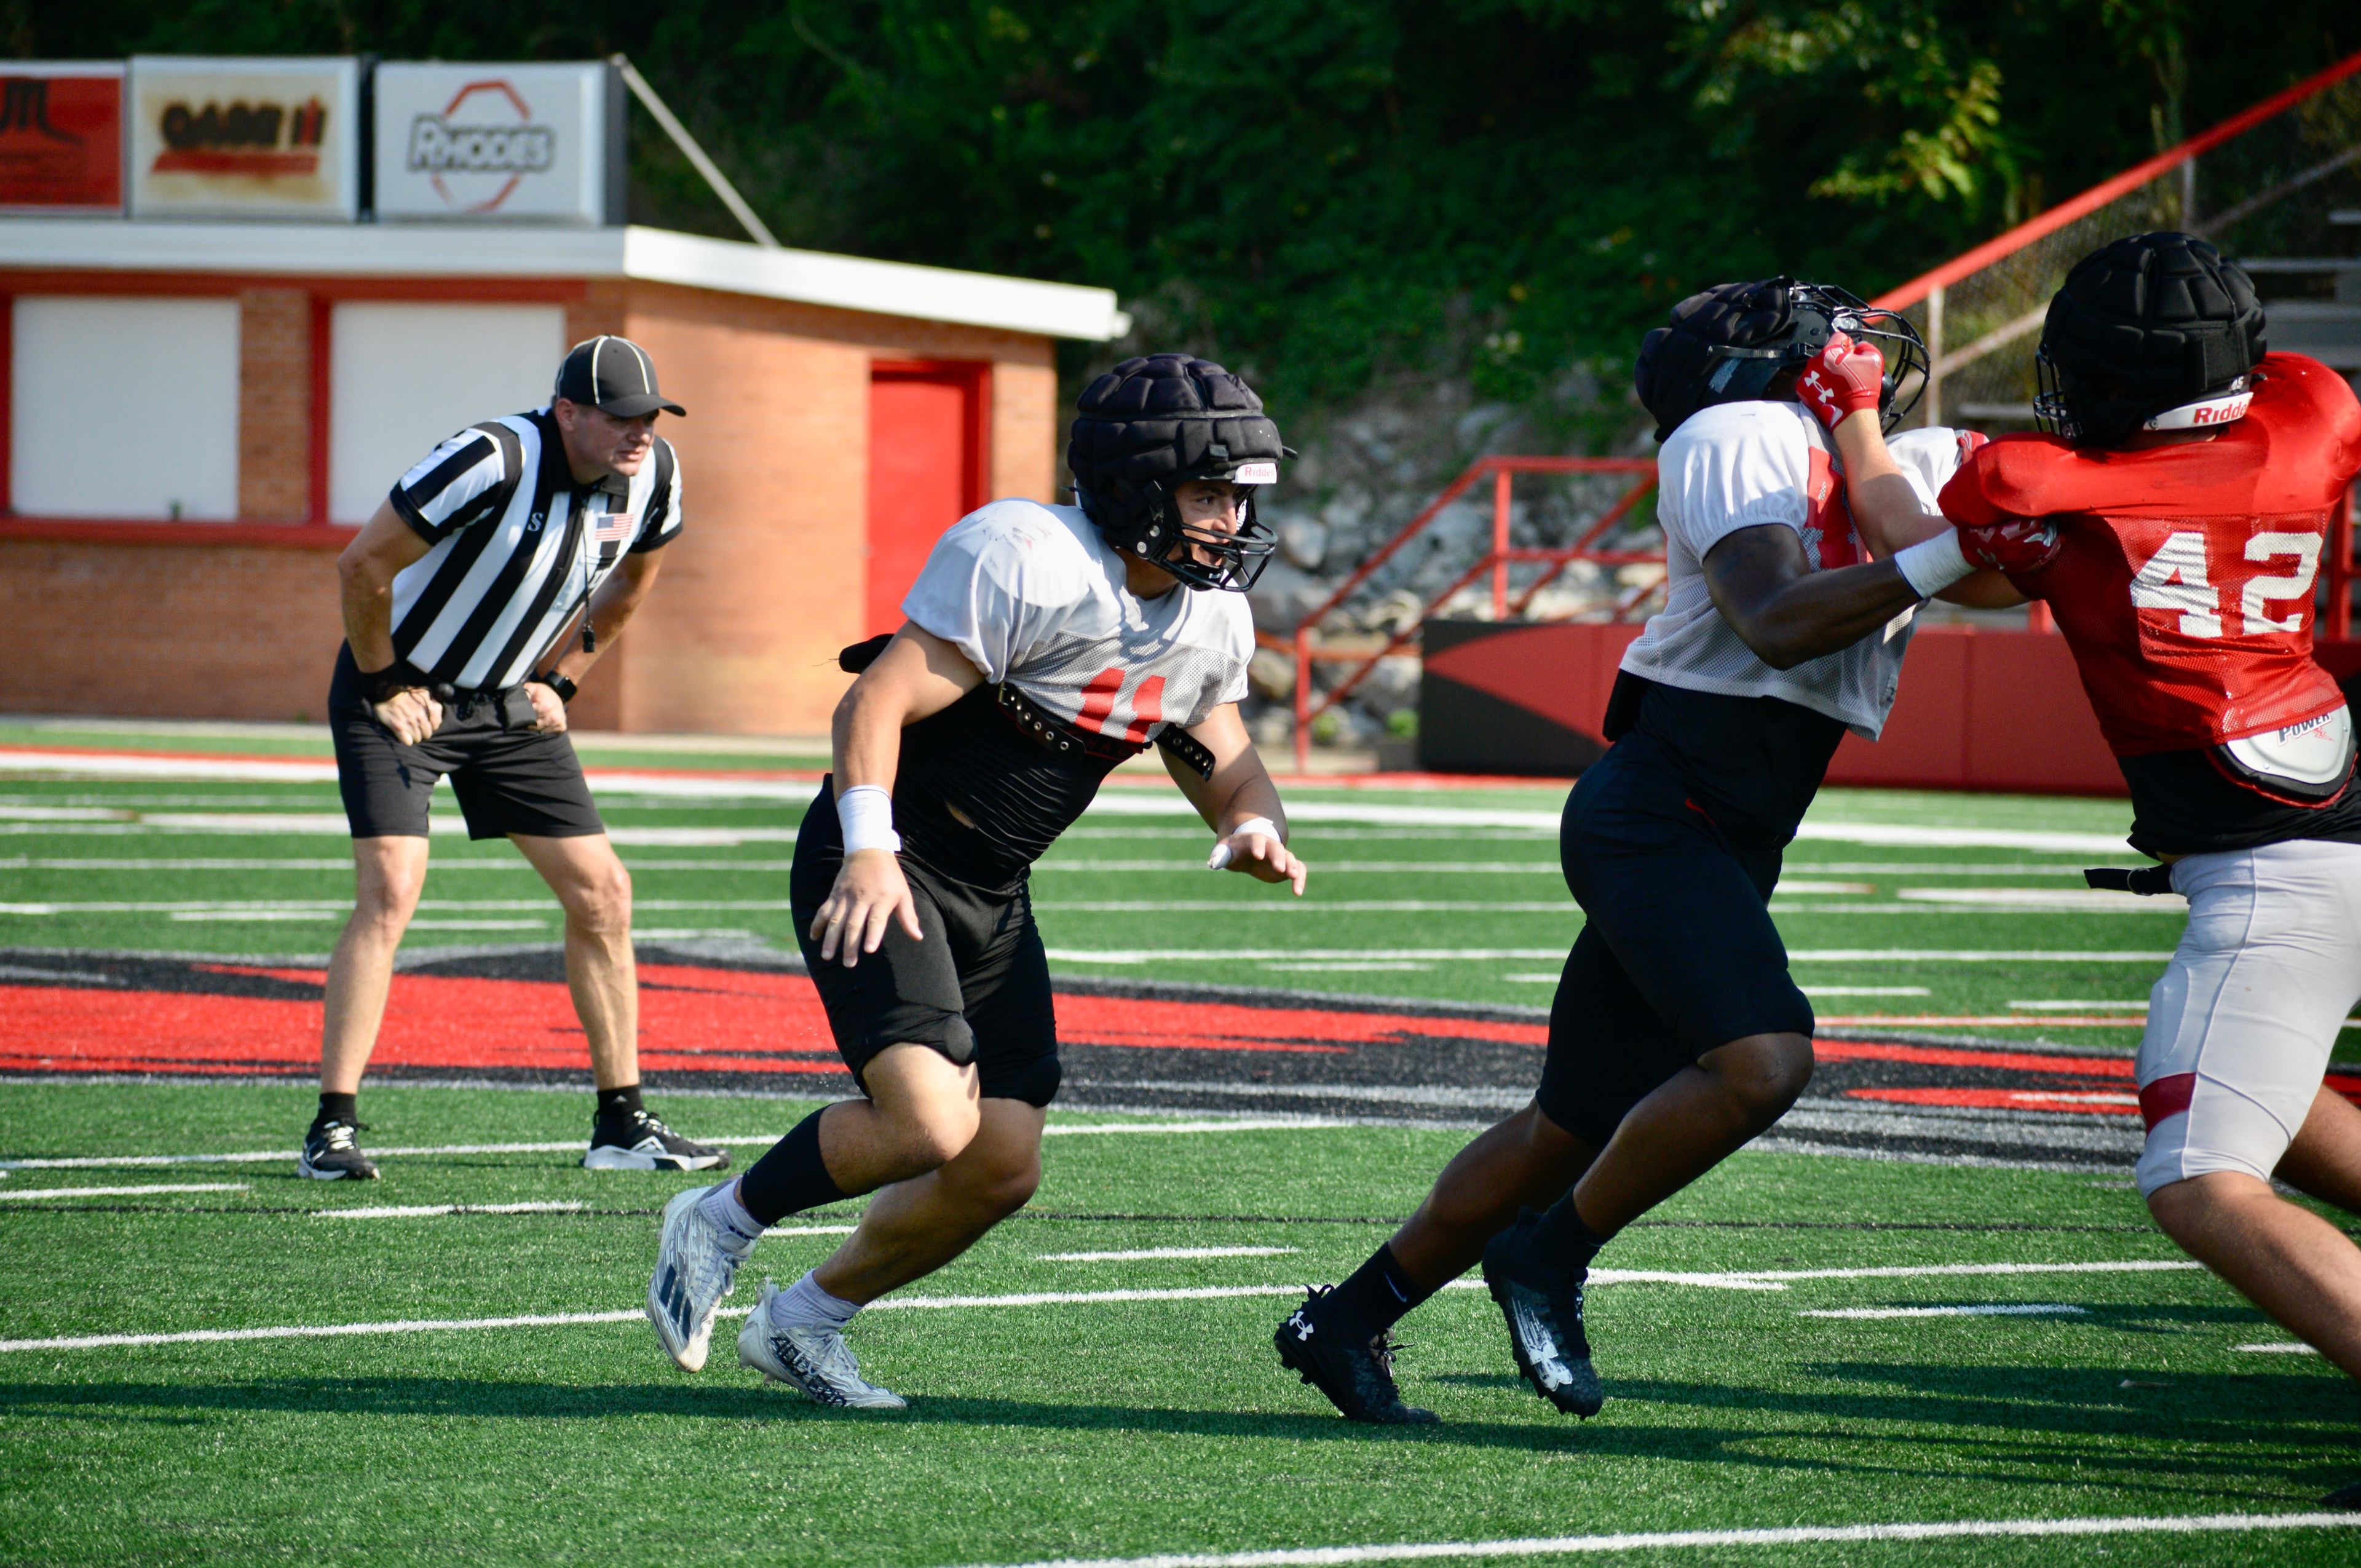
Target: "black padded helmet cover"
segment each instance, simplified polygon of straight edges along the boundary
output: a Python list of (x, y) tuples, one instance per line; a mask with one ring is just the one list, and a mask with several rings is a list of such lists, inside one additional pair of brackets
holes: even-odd
[[(1080, 503), (1112, 546), (1177, 569), (1180, 564), (1166, 558), (1179, 543), (1179, 522), (1170, 499), (1173, 488), (1187, 479), (1238, 479), (1250, 465), (1271, 465), (1290, 455), (1257, 395), (1241, 378), (1214, 363), (1175, 352), (1128, 358), (1090, 383), (1079, 400), (1067, 455)], [(1238, 532), (1232, 577), (1269, 555), (1271, 541), (1249, 513)], [(1202, 581), (1182, 569), (1178, 574), (1193, 587), (1243, 587), (1253, 579)]]
[(2055, 380), (2036, 406), (2045, 424), (2077, 444), (2105, 444), (2122, 440), (2157, 414), (2236, 386), (2267, 352), (2267, 319), (2249, 276), (2203, 239), (2182, 232), (2162, 231), (2120, 238), (2086, 257), (2074, 267), (2048, 307), (2039, 355), (2045, 378)]
[[(1728, 385), (1734, 362), (1716, 349), (1766, 350), (1788, 344), (1802, 323), (1794, 307), (1794, 280), (1782, 277), (1753, 281), (1722, 283), (1691, 296), (1672, 308), (1667, 325), (1653, 330), (1644, 337), (1634, 370), (1635, 388), (1642, 404), (1658, 422), (1655, 438), (1662, 443), (1688, 417), (1709, 404), (1761, 395), (1762, 388)], [(1761, 369), (1773, 373), (1779, 366), (1767, 361)], [(1719, 387), (1709, 384), (1719, 374), (1726, 383)]]

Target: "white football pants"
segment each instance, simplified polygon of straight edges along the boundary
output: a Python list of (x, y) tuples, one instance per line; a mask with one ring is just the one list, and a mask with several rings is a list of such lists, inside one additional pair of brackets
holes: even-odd
[(2172, 885), (2190, 900), (2190, 922), (2169, 965), (2154, 987), (2136, 1072), (2148, 1137), (2136, 1174), (2143, 1196), (2180, 1179), (2225, 1169), (2268, 1179), (2310, 1111), (2345, 1019), (2361, 994), (2361, 845), (2296, 839), (2252, 850), (2190, 856), (2173, 866)]

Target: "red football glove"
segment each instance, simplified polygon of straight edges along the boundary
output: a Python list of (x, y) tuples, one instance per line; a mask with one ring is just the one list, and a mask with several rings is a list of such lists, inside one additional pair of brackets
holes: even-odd
[(2015, 576), (2038, 573), (2051, 564), (2063, 545), (2056, 525), (2045, 519), (2011, 518), (1993, 524), (1961, 525), (1957, 529), (1963, 555), (1976, 565)]
[(1819, 416), (1831, 431), (1847, 416), (1860, 411), (1878, 411), (1882, 404), (1884, 365), (1882, 354), (1873, 343), (1857, 341), (1839, 331), (1809, 362), (1795, 385), (1798, 400)]

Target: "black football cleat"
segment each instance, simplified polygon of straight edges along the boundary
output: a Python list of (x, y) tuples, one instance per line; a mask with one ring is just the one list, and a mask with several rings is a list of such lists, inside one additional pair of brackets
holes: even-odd
[(698, 1145), (672, 1131), (662, 1120), (642, 1110), (620, 1121), (598, 1120), (582, 1164), (586, 1168), (607, 1170), (720, 1171), (728, 1168), (731, 1159), (727, 1150)]
[(378, 1168), (357, 1148), (356, 1133), (365, 1129), (357, 1124), (334, 1120), (317, 1123), (308, 1130), (298, 1160), (298, 1177), (324, 1180), (379, 1179)]
[(1323, 1393), (1347, 1420), (1374, 1424), (1432, 1424), (1439, 1420), (1431, 1410), (1405, 1404), (1392, 1376), (1392, 1344), (1388, 1332), (1360, 1341), (1323, 1332), (1311, 1314), (1314, 1304), (1330, 1291), (1328, 1287), (1313, 1287), (1305, 1300), (1277, 1331), (1273, 1339), (1280, 1362)]
[(1587, 1419), (1602, 1409), (1605, 1394), (1592, 1365), (1583, 1321), (1583, 1287), (1587, 1268), (1579, 1265), (1550, 1268), (1534, 1261), (1529, 1243), (1541, 1216), (1526, 1209), (1517, 1222), (1487, 1243), (1481, 1268), (1490, 1293), (1503, 1313), (1517, 1369), (1536, 1390), (1560, 1411)]

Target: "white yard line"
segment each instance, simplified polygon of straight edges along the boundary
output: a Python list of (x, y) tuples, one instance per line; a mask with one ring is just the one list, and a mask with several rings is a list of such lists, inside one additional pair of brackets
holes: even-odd
[[(89, 1349), (269, 1339), (390, 1334), (631, 1321), (643, 1315), (640, 1309), (612, 1311), (536, 1314), (473, 1319), (408, 1320), (377, 1322), (0, 1340), (0, 1352)], [(1783, 1291), (1792, 1280), (2047, 1273), (2125, 1272), (2198, 1268), (2192, 1261), (2124, 1261), (2090, 1263), (1953, 1265), (1850, 1269), (1699, 1272), (1600, 1269), (1588, 1276), (1592, 1285), (1643, 1283), (1758, 1291)], [(868, 1310), (920, 1310), (1225, 1299), (1290, 1296), (1304, 1288), (1301, 1284), (1283, 1284), (889, 1298), (871, 1305)], [(1481, 1280), (1462, 1278), (1445, 1288), (1482, 1289)], [(843, 1234), (833, 1226), (807, 1234)], [(722, 1315), (743, 1316), (744, 1308)]]
[[(1214, 1119), (1095, 1123), (1053, 1123), (1044, 1128), (1045, 1135), (1152, 1135), (1337, 1128), (1353, 1124), (1341, 1121), (1307, 1117), (1236, 1117)], [(289, 1148), (214, 1153), (34, 1157), (0, 1161), (0, 1169), (98, 1168), (217, 1163), (258, 1163), (296, 1158), (297, 1150)], [(456, 1145), (371, 1146), (368, 1151), (373, 1157), (580, 1152), (588, 1146), (582, 1139)], [(783, 1134), (717, 1135), (704, 1141), (724, 1146), (766, 1146), (776, 1143)]]
[(248, 1190), (247, 1183), (193, 1183), (54, 1189), (13, 1189), (0, 1191), (0, 1201), (25, 1201), (52, 1199), (126, 1196), (176, 1193), (245, 1191)]
[(2150, 1534), (2188, 1535), (2301, 1530), (2348, 1530), (2361, 1526), (2361, 1514), (2346, 1511), (2294, 1513), (1966, 1520), (1648, 1532), (1267, 1550), (1222, 1553), (1168, 1553), (1121, 1558), (1043, 1560), (1005, 1568), (1342, 1568), (1354, 1564), (1437, 1560), (1620, 1553), (1673, 1549), (1922, 1541), (1969, 1538), (2090, 1537)]
[(1345, 1127), (1353, 1124), (1332, 1119), (1311, 1117), (1240, 1117), (1220, 1120), (1088, 1124), (1053, 1124), (1043, 1127), (1044, 1135), (1136, 1135), (1186, 1134), (1217, 1132), (1326, 1129)]
[(1795, 1315), (1811, 1318), (1864, 1321), (1958, 1317), (2010, 1316), (2088, 1316), (2088, 1309), (2068, 1304), (1979, 1304), (1927, 1307), (1801, 1310)]
[(1154, 1260), (1287, 1255), (1300, 1253), (1300, 1248), (1278, 1246), (1216, 1246), (1209, 1247), (1172, 1247), (1060, 1253), (1038, 1255), (1038, 1261), (1080, 1263), (1124, 1262)]
[[(545, 1313), (469, 1319), (406, 1320), (371, 1322), (0, 1340), (0, 1353), (90, 1349), (272, 1339), (396, 1334), (631, 1321), (645, 1316), (642, 1308), (610, 1311)], [(1294, 1284), (1036, 1292), (994, 1295), (891, 1297), (870, 1305), (867, 1311), (944, 1310), (1223, 1299), (1298, 1296), (1305, 1287)], [(1640, 1271), (1597, 1270), (1589, 1277), (1592, 1284), (1664, 1283), (1744, 1289), (1781, 1288), (1730, 1276)], [(1481, 1281), (1461, 1280), (1453, 1288), (1482, 1288)], [(721, 1317), (742, 1317), (749, 1308), (725, 1309)], [(842, 1234), (832, 1226), (814, 1234)]]
[(428, 1217), (458, 1214), (503, 1214), (580, 1212), (588, 1206), (580, 1201), (554, 1201), (492, 1204), (448, 1204), (401, 1206), (376, 1206), (314, 1210), (315, 1217), (349, 1220)]
[(2319, 1354), (2316, 1348), (2307, 1343), (2290, 1342), (2270, 1342), (2234, 1345), (2230, 1348), (2235, 1353), (2285, 1354), (2314, 1355)]
[(1805, 1270), (1739, 1270), (1742, 1277), (1760, 1280), (1784, 1281), (2087, 1273), (2125, 1273), (2198, 1270), (2202, 1266), (2191, 1259), (2089, 1262), (1963, 1264)]
[[(1565, 946), (1543, 948), (1239, 948), (1235, 947), (1129, 948), (1049, 948), (1047, 954), (1053, 961), (1130, 965), (1170, 961), (1230, 963), (1239, 961), (1315, 959), (1466, 962), (1556, 960), (1565, 958)], [(1873, 964), (1909, 962), (1949, 963), (2016, 962), (2162, 964), (2172, 956), (2168, 949), (1939, 949), (1894, 948), (1864, 948), (1790, 949), (1790, 961)]]
[(1549, 948), (1136, 948), (1104, 949), (1051, 947), (1047, 951), (1051, 961), (1128, 965), (1167, 961), (1200, 961), (1227, 963), (1237, 961), (1306, 959), (1352, 960), (1476, 961), (1563, 959), (1566, 948), (1562, 945)]

